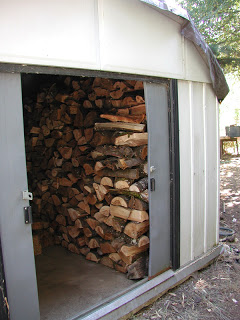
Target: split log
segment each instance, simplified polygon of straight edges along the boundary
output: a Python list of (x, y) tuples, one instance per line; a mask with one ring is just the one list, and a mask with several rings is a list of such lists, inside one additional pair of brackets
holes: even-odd
[(102, 206), (99, 211), (100, 213), (107, 217), (108, 216), (110, 215), (110, 206)]
[(102, 253), (105, 254), (115, 253), (116, 251), (114, 247), (112, 246), (110, 242), (101, 242), (100, 244), (100, 248)]
[(112, 195), (108, 193), (109, 194), (106, 194), (104, 198), (107, 204), (110, 205), (111, 201), (113, 197)]
[(87, 142), (90, 142), (93, 137), (93, 128), (88, 128), (84, 129), (84, 135), (86, 139)]
[(115, 266), (114, 266), (116, 270), (123, 273), (127, 273), (127, 267), (126, 262), (125, 264), (122, 260), (122, 264), (115, 264)]
[(109, 177), (103, 177), (101, 180), (100, 184), (104, 186), (113, 187), (113, 180)]
[(140, 237), (138, 241), (138, 247), (143, 247), (147, 245), (149, 245), (150, 241), (148, 237), (145, 235), (144, 235)]
[(32, 127), (32, 129), (30, 131), (31, 134), (39, 134), (41, 130), (39, 127)]
[(147, 276), (148, 276), (148, 258), (147, 256), (143, 256), (136, 260), (134, 263), (127, 267), (127, 278), (133, 280), (141, 279)]
[(92, 104), (89, 100), (85, 100), (83, 103), (83, 107), (86, 109), (92, 109), (93, 108)]
[(127, 135), (123, 135), (116, 138), (115, 137), (114, 143), (115, 145), (128, 146), (134, 147), (148, 144), (148, 133), (132, 133), (134, 134)]
[(90, 208), (88, 204), (89, 203), (87, 203), (83, 201), (79, 202), (77, 206), (88, 214), (90, 214)]
[(77, 244), (81, 247), (85, 246), (86, 245), (85, 238), (84, 237), (81, 237), (77, 238)]
[(146, 190), (143, 192), (142, 193), (132, 192), (128, 190), (122, 189), (108, 189), (109, 193), (114, 194), (118, 194), (125, 195), (131, 197), (135, 197), (148, 203), (148, 190)]
[(136, 246), (126, 245), (122, 246), (119, 252), (119, 254), (121, 253), (125, 255), (127, 257), (133, 256), (140, 253), (147, 251), (149, 247), (149, 244), (145, 244), (147, 245), (140, 247)]
[(107, 225), (112, 227), (115, 231), (119, 232), (123, 232), (123, 230), (126, 224), (126, 220), (110, 215), (109, 217), (105, 217), (104, 221), (103, 222)]
[(74, 183), (70, 180), (66, 178), (63, 178), (59, 179), (59, 185), (62, 186), (67, 187), (71, 187), (73, 184)]
[(134, 87), (134, 90), (143, 90), (144, 89), (143, 82), (141, 81), (136, 81), (136, 83)]
[(82, 129), (74, 129), (73, 132), (74, 137), (77, 142), (82, 136)]
[(118, 206), (112, 205), (110, 205), (110, 214), (113, 216), (121, 218), (125, 220), (127, 220), (129, 218), (131, 211), (131, 209), (126, 208)]
[(142, 222), (150, 219), (149, 218), (147, 211), (133, 210), (131, 209), (118, 206), (111, 205), (110, 208), (110, 214), (113, 216), (121, 218), (125, 220), (129, 220), (137, 222)]
[(148, 210), (148, 204), (145, 202), (137, 198), (133, 197), (131, 197), (128, 203), (128, 207), (132, 209), (141, 210), (146, 210), (144, 211)]
[[(118, 159), (118, 167), (121, 169), (125, 170), (126, 168), (130, 168), (138, 166), (141, 164), (142, 164), (142, 160), (138, 158), (134, 158), (130, 159)], [(134, 191), (133, 189), (132, 191)]]
[(82, 201), (84, 199), (84, 195), (82, 192), (80, 195), (80, 193), (76, 195), (75, 194), (75, 198), (79, 201)]
[(141, 104), (141, 105), (134, 106), (129, 109), (129, 111), (131, 115), (139, 115), (146, 114), (146, 108), (145, 104)]
[(119, 108), (116, 113), (117, 115), (124, 116), (128, 116), (129, 114), (130, 113), (128, 108)]
[(90, 248), (89, 248), (85, 246), (85, 247), (79, 249), (80, 253), (84, 255), (85, 256), (87, 256), (88, 253), (90, 253)]
[(148, 177), (144, 178), (136, 182), (130, 186), (129, 191), (137, 192), (141, 192), (145, 191), (148, 187), (148, 178), (146, 178)]
[(84, 227), (83, 230), (84, 235), (88, 238), (91, 238), (93, 236), (93, 232), (87, 227)]
[(104, 169), (100, 171), (99, 170), (98, 175), (101, 176), (117, 177), (124, 178), (134, 180), (135, 180), (139, 179), (140, 175), (139, 174), (139, 170), (137, 169), (127, 169), (123, 171), (124, 170), (117, 170), (113, 171), (109, 169)]
[(130, 265), (144, 254), (141, 253), (138, 253), (134, 255), (127, 256), (121, 252), (119, 250), (119, 254), (124, 263), (126, 263), (126, 265)]
[(118, 159), (114, 157), (110, 157), (106, 159), (101, 161), (97, 161), (94, 168), (95, 173), (99, 173), (97, 172), (107, 167), (108, 168), (112, 170), (115, 170), (119, 168), (118, 165)]
[(103, 200), (105, 196), (108, 192), (108, 190), (105, 186), (101, 185), (96, 184), (98, 183), (93, 183), (93, 187), (95, 190), (97, 197), (100, 202), (103, 201)]
[(62, 236), (65, 241), (69, 243), (70, 242), (67, 234), (63, 233)]
[(137, 222), (142, 222), (150, 219), (149, 218), (147, 211), (146, 213), (146, 211), (134, 210), (128, 209), (131, 210), (130, 216), (129, 216), (128, 220), (134, 221)]
[(95, 191), (92, 185), (93, 184), (87, 184), (89, 185), (84, 185), (84, 189), (89, 193), (95, 193)]
[(80, 229), (75, 226), (68, 226), (67, 229), (69, 235), (73, 238), (74, 238), (78, 237), (80, 233)]
[(107, 218), (105, 215), (99, 212), (97, 212), (94, 214), (94, 218), (98, 221), (101, 222), (105, 222), (105, 221)]
[(83, 227), (82, 223), (80, 219), (76, 219), (78, 220), (75, 220), (75, 225), (78, 229), (82, 229)]
[(132, 181), (130, 180), (128, 180), (124, 178), (117, 178), (115, 179), (114, 188), (117, 189), (129, 189), (129, 188), (132, 183)]
[(76, 208), (71, 208), (67, 209), (69, 215), (72, 221), (74, 221), (79, 218), (83, 217), (87, 215), (82, 209)]
[(107, 97), (109, 95), (109, 91), (103, 88), (96, 87), (93, 89), (97, 97)]
[(94, 170), (90, 163), (86, 163), (83, 165), (84, 171), (85, 169), (85, 174), (88, 175), (90, 175), (94, 173)]
[(143, 191), (140, 195), (141, 195), (141, 199), (146, 202), (149, 202), (148, 194), (148, 190)]
[(103, 146), (98, 146), (91, 154), (93, 159), (95, 160), (100, 157), (110, 156), (120, 158), (130, 158), (132, 157), (134, 153), (132, 149), (130, 147), (126, 146), (111, 146), (105, 145)]
[(87, 224), (89, 225), (92, 230), (96, 230), (95, 229), (99, 224), (99, 222), (94, 219), (90, 218), (89, 218), (87, 219), (86, 220)]
[(128, 197), (124, 196), (116, 196), (118, 197), (114, 197), (111, 202), (112, 205), (117, 206), (121, 206), (127, 208), (128, 208), (128, 201), (129, 201)]
[(106, 166), (102, 163), (104, 162), (97, 161), (94, 167), (94, 172), (96, 173), (101, 170), (105, 168)]
[(109, 241), (113, 240), (114, 237), (111, 228), (107, 227), (106, 225), (102, 223), (103, 224), (98, 225), (95, 229), (96, 233), (105, 240), (111, 240)]
[(103, 256), (105, 257), (101, 258), (100, 263), (110, 268), (114, 269), (114, 264), (112, 260), (107, 256)]
[[(123, 131), (138, 132), (140, 133), (145, 131), (146, 125), (144, 124), (136, 123), (112, 122), (110, 123), (95, 123), (94, 129), (97, 131)], [(126, 118), (124, 117), (120, 116), (122, 117), (120, 118)], [(126, 110), (128, 109), (124, 109), (122, 110)], [(119, 115), (118, 117), (120, 117)]]
[(62, 147), (58, 149), (59, 153), (61, 154), (64, 159), (70, 159), (72, 154), (72, 148), (68, 147)]
[(84, 123), (83, 124), (85, 128), (92, 127), (96, 121), (98, 117), (98, 116), (97, 112), (94, 111), (90, 111), (85, 117), (84, 119)]
[(68, 242), (64, 240), (63, 239), (61, 243), (62, 247), (68, 248)]
[(97, 263), (100, 261), (100, 258), (98, 254), (96, 253), (90, 252), (86, 255), (86, 259)]
[(136, 239), (138, 238), (149, 230), (149, 222), (148, 220), (141, 223), (131, 222), (127, 224), (124, 230), (124, 233), (130, 237), (134, 239)]
[(92, 144), (90, 145), (94, 147), (101, 146), (106, 144), (109, 145), (107, 144), (112, 144), (113, 140), (112, 134), (103, 132), (105, 133), (96, 132), (94, 135), (94, 136), (90, 144)]
[(89, 194), (86, 199), (87, 199), (88, 204), (93, 205), (95, 205), (97, 202), (97, 198), (95, 194)]
[(68, 246), (68, 250), (74, 253), (79, 254), (79, 249), (72, 243), (71, 242)]
[(88, 244), (88, 247), (91, 249), (95, 249), (100, 247), (99, 240), (98, 242), (97, 238), (91, 238)]
[(148, 152), (148, 146), (146, 145), (145, 145), (138, 147), (134, 148), (134, 153), (135, 157), (139, 157), (141, 160), (145, 160), (147, 158)]
[(113, 246), (117, 253), (124, 244), (125, 246), (125, 244), (124, 240), (120, 238), (118, 238), (114, 239), (112, 242), (111, 240), (111, 245)]
[[(121, 101), (120, 106), (124, 107), (128, 107), (133, 106), (138, 104), (137, 100), (136, 102), (132, 97), (126, 97)], [(115, 105), (114, 107), (116, 107)]]
[(109, 253), (109, 258), (113, 261), (117, 263), (118, 262), (122, 259), (121, 258), (118, 253), (111, 253), (110, 255)]
[(107, 114), (101, 114), (100, 116), (101, 118), (109, 120), (113, 122), (120, 122), (129, 123), (140, 124), (144, 121), (145, 117), (145, 115), (131, 116), (123, 116)]
[(66, 219), (63, 215), (59, 214), (61, 215), (57, 215), (56, 220), (60, 225), (66, 226)]

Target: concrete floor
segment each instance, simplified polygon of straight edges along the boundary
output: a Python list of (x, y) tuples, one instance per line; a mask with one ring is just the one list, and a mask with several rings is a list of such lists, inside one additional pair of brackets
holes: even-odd
[(73, 319), (78, 315), (86, 312), (95, 306), (100, 304), (105, 300), (125, 290), (136, 283), (126, 278), (126, 275), (120, 273), (105, 266), (88, 261), (84, 257), (74, 254), (59, 246), (45, 248), (42, 255), (35, 257), (36, 264), (38, 288), (40, 308), (41, 320), (65, 320)]

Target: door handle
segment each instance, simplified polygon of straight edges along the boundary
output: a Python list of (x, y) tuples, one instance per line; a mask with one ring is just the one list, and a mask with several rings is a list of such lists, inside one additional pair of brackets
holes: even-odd
[(32, 207), (30, 206), (26, 206), (28, 207), (24, 207), (24, 214), (25, 224), (32, 224), (33, 220), (32, 222)]
[(150, 181), (150, 189), (151, 191), (155, 191), (155, 178), (151, 178)]

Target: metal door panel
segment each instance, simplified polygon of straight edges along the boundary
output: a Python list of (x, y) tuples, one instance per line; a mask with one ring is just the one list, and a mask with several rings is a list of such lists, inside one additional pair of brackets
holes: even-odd
[[(147, 110), (148, 136), (148, 159), (149, 181), (149, 187), (151, 178), (155, 178), (155, 191), (149, 191), (150, 232), (150, 245), (149, 268), (149, 277), (151, 277), (170, 267), (170, 182), (169, 149), (169, 136), (168, 113), (168, 83), (157, 84), (144, 82), (144, 86), (146, 106)], [(152, 167), (156, 168), (152, 173), (150, 169)]]
[(1, 210), (0, 219), (0, 231), (2, 244), (3, 258), (10, 315), (11, 320), (24, 320), (28, 319), (36, 320), (40, 319), (36, 279), (35, 265), (32, 238), (31, 225), (25, 224), (24, 217), (24, 206), (28, 206), (28, 201), (22, 199), (22, 191), (27, 189), (27, 181), (24, 138), (21, 89), (21, 81), (20, 74), (8, 74), (0, 73), (0, 141), (1, 159), (0, 174), (1, 172), (0, 187)]

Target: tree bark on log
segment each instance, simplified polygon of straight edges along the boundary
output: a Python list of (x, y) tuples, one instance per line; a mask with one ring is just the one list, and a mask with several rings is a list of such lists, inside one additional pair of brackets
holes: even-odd
[(103, 176), (116, 177), (125, 178), (133, 180), (139, 179), (139, 170), (137, 169), (127, 169), (123, 171), (124, 170), (119, 170), (113, 171), (109, 169), (104, 169), (100, 171), (99, 170), (98, 175)]
[(145, 191), (148, 187), (148, 178), (146, 178), (148, 177), (144, 178), (136, 182), (130, 186), (129, 191), (137, 192), (141, 192)]

